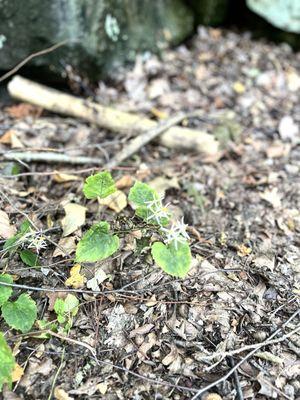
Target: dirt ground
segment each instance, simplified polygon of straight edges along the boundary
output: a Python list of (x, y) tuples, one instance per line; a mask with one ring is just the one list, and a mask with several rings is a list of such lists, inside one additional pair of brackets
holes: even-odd
[[(222, 145), (222, 157), (208, 160), (195, 152), (186, 153), (165, 147), (156, 142), (143, 147), (140, 152), (111, 172), (116, 180), (123, 178), (123, 193), (128, 194), (130, 178), (138, 178), (164, 190), (165, 198), (177, 215), (182, 215), (189, 227), (194, 265), (186, 279), (174, 279), (155, 266), (147, 250), (147, 240), (131, 233), (138, 224), (129, 205), (119, 213), (83, 197), (82, 190), (83, 180), (93, 171), (90, 165), (78, 166), (32, 162), (19, 164), (20, 172), (13, 176), (10, 163), (1, 161), (1, 209), (7, 213), (12, 224), (18, 228), (27, 214), (52, 241), (40, 252), (41, 268), (29, 268), (16, 256), (10, 258), (1, 251), (0, 268), (15, 276), (15, 283), (32, 287), (29, 292), (38, 304), (39, 319), (54, 320), (53, 301), (64, 293), (32, 290), (36, 288), (63, 288), (73, 265), (75, 243), (87, 227), (103, 217), (116, 227), (126, 230), (119, 254), (104, 262), (81, 266), (88, 281), (99, 271), (105, 275), (98, 287), (107, 294), (76, 293), (81, 305), (66, 341), (61, 337), (36, 338), (29, 334), (19, 335), (0, 320), (1, 328), (11, 346), (15, 346), (16, 359), (25, 372), (10, 390), (4, 392), (4, 399), (163, 399), (297, 399), (300, 394), (299, 278), (300, 274), (300, 145), (300, 53), (293, 53), (289, 46), (252, 41), (250, 35), (202, 28), (189, 44), (164, 53), (160, 59), (150, 55), (139, 58), (133, 70), (120, 73), (109, 83), (101, 83), (95, 88), (73, 82), (73, 91), (82, 95), (93, 93), (95, 100), (102, 104), (160, 119), (181, 111), (206, 110), (207, 120), (190, 119), (184, 123), (215, 135)], [(55, 149), (58, 153), (99, 157), (105, 162), (120, 151), (128, 136), (109, 132), (80, 121), (22, 105), (1, 108), (1, 154), (17, 149)], [(61, 222), (64, 215), (64, 204), (71, 202), (87, 207), (85, 226), (72, 233), (67, 256), (59, 253), (56, 245), (62, 238)], [(222, 114), (216, 123), (208, 118), (217, 111)], [(74, 181), (61, 176), (62, 172), (73, 176)]]

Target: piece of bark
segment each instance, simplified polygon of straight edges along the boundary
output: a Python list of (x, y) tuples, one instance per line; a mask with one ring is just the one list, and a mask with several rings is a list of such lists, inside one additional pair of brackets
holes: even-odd
[[(34, 104), (50, 111), (67, 115), (86, 120), (109, 130), (116, 132), (128, 133), (137, 132), (141, 133), (157, 126), (157, 122), (150, 119), (104, 106), (88, 100), (78, 98), (73, 96), (39, 84), (16, 75), (8, 84), (8, 90), (11, 96), (17, 99)], [(217, 140), (211, 135), (205, 132), (177, 126), (172, 126), (160, 136), (161, 143), (167, 147), (185, 149), (196, 151), (208, 156), (217, 155), (219, 148)]]

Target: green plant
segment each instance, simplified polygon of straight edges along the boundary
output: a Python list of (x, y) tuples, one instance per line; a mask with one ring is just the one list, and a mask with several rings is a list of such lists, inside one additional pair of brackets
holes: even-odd
[(68, 294), (65, 299), (61, 299), (61, 298), (56, 299), (54, 306), (54, 310), (57, 315), (57, 320), (62, 326), (63, 324), (63, 330), (67, 332), (72, 327), (73, 321), (73, 317), (76, 316), (76, 315), (78, 311), (79, 301), (76, 296), (72, 295), (73, 294)]
[(12, 379), (12, 373), (14, 369), (15, 365), (15, 359), (10, 348), (7, 343), (3, 334), (0, 331), (0, 391), (2, 390), (3, 384), (7, 383), (11, 389)]
[[(29, 331), (33, 325), (36, 319), (37, 315), (37, 309), (35, 301), (31, 299), (29, 295), (25, 293), (21, 294), (15, 301), (8, 301), (13, 292), (12, 287), (0, 285), (0, 304), (2, 316), (5, 321), (10, 327), (20, 331), (24, 333)], [(11, 276), (7, 274), (3, 274), (5, 275), (0, 275), (0, 282), (12, 284), (13, 280)]]
[[(171, 222), (171, 214), (168, 209), (168, 205), (163, 205), (163, 198), (152, 188), (147, 184), (137, 181), (130, 191), (128, 198), (132, 206), (135, 210), (135, 215), (146, 223), (148, 230), (158, 233), (162, 240), (152, 244), (151, 249), (151, 253), (155, 263), (161, 267), (164, 271), (173, 276), (182, 278), (186, 276), (190, 268), (191, 262), (191, 255), (190, 248), (188, 243), (189, 237), (186, 231), (187, 225), (184, 224), (183, 220)], [(76, 253), (76, 262), (93, 262), (105, 259), (114, 254), (119, 248), (120, 242), (118, 236), (110, 232), (110, 225), (105, 221), (100, 221), (89, 229), (78, 243)], [(105, 171), (89, 177), (88, 177), (84, 185), (83, 192), (88, 199), (94, 199), (98, 197), (104, 198), (111, 194), (116, 190), (114, 181), (109, 172)]]
[[(19, 232), (12, 237), (6, 240), (4, 245), (2, 249), (10, 254), (18, 253), (22, 261), (27, 265), (31, 267), (36, 267), (39, 265), (38, 258), (38, 254), (42, 249), (46, 247), (45, 239), (42, 233), (35, 231), (28, 220), (27, 220), (22, 223), (20, 227)], [(29, 249), (33, 249), (37, 252), (34, 252)]]

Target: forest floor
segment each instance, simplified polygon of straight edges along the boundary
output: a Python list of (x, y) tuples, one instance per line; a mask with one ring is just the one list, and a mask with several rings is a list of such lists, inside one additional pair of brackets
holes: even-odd
[[(89, 91), (99, 103), (160, 119), (180, 111), (205, 110), (208, 117), (216, 111), (225, 111), (217, 125), (192, 118), (185, 122), (218, 137), (223, 149), (221, 159), (206, 160), (200, 155), (167, 148), (155, 141), (111, 172), (126, 195), (135, 177), (163, 191), (170, 206), (190, 227), (193, 266), (185, 280), (172, 278), (155, 266), (136, 227), (124, 235), (119, 253), (106, 261), (81, 266), (81, 274), (85, 276), (81, 289), (98, 288), (106, 294), (75, 293), (79, 300), (79, 310), (65, 339), (65, 333), (42, 337), (29, 333), (22, 334), (11, 329), (1, 319), (0, 326), (21, 368), (11, 391), (5, 388), (3, 399), (136, 399), (296, 399), (300, 391), (299, 281), (300, 271), (300, 53), (296, 54), (286, 45), (278, 45), (252, 40), (249, 35), (213, 29), (202, 28), (189, 44), (165, 52), (160, 59), (151, 55), (138, 59), (132, 71), (121, 73), (112, 81)], [(17, 254), (9, 256), (3, 249), (4, 237), (0, 243), (2, 271), (13, 275), (15, 284), (30, 286), (30, 290), (16, 287), (13, 294), (28, 293), (38, 304), (38, 320), (56, 320), (53, 305), (56, 299), (65, 297), (72, 286), (66, 286), (74, 260), (75, 245), (85, 229), (101, 218), (121, 226), (136, 222), (130, 205), (119, 212), (84, 198), (82, 188), (84, 180), (96, 168), (58, 164), (26, 162), (12, 164), (2, 161), (0, 180), (1, 208), (9, 218), (11, 233), (28, 217), (47, 239), (39, 252), (39, 267), (32, 268), (24, 264)], [(11, 149), (54, 149), (59, 153), (99, 157), (105, 162), (119, 152), (129, 136), (115, 134), (75, 119), (58, 116), (36, 108), (17, 103), (1, 109), (0, 151), (8, 153)], [(78, 229), (63, 236), (65, 205), (70, 202), (86, 207), (86, 217)], [(74, 94), (82, 94), (83, 83), (73, 83)], [(196, 393), (217, 381), (206, 393)]]

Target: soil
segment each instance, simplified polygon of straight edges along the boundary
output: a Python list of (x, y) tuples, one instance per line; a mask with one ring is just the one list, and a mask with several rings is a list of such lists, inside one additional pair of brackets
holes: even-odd
[[(1, 207), (17, 229), (27, 216), (50, 241), (39, 253), (41, 267), (30, 268), (16, 255), (9, 256), (2, 250), (5, 239), (0, 242), (1, 270), (13, 275), (16, 284), (31, 286), (31, 290), (15, 288), (15, 296), (27, 291), (38, 304), (38, 319), (55, 320), (53, 305), (56, 298), (66, 296), (66, 281), (74, 264), (74, 245), (86, 229), (99, 219), (109, 220), (113, 227), (126, 230), (119, 253), (106, 261), (82, 266), (82, 274), (90, 281), (100, 270), (104, 280), (98, 282), (101, 294), (75, 292), (80, 302), (79, 310), (67, 335), (60, 331), (57, 336), (39, 337), (33, 334), (19, 334), (0, 320), (1, 330), (14, 350), (17, 362), (24, 370), (10, 391), (6, 387), (3, 399), (193, 399), (297, 399), (300, 394), (299, 278), (300, 274), (300, 132), (300, 53), (294, 53), (287, 44), (278, 45), (252, 40), (249, 34), (240, 34), (218, 29), (202, 28), (189, 44), (165, 52), (161, 58), (147, 54), (139, 58), (131, 71), (118, 72), (113, 81), (99, 84), (92, 92), (95, 100), (103, 104), (161, 119), (181, 111), (206, 110), (207, 121), (191, 118), (183, 123), (207, 131), (218, 138), (222, 147), (222, 156), (206, 160), (200, 154), (165, 148), (157, 142), (147, 145), (137, 154), (112, 172), (115, 179), (125, 182), (122, 191), (127, 195), (132, 177), (164, 189), (165, 198), (174, 212), (188, 223), (194, 264), (185, 280), (172, 278), (154, 265), (147, 247), (152, 237), (141, 238), (139, 221), (134, 218), (130, 205), (119, 212), (85, 199), (82, 192), (83, 181), (96, 169), (89, 165), (82, 166), (42, 163), (1, 163), (0, 187)], [(120, 151), (129, 137), (112, 133), (78, 120), (51, 114), (23, 103), (1, 109), (0, 144), (2, 154), (14, 148), (57, 151), (66, 154), (99, 157), (104, 163)], [(87, 207), (85, 224), (70, 235), (68, 255), (55, 254), (62, 239), (61, 221), (68, 201)], [(87, 86), (76, 83), (79, 94), (84, 95)], [(217, 123), (208, 118), (216, 112), (221, 113)], [(48, 292), (50, 288), (63, 289), (58, 292)], [(62, 173), (72, 175), (74, 180), (66, 178)], [(12, 166), (20, 170), (13, 175)]]

